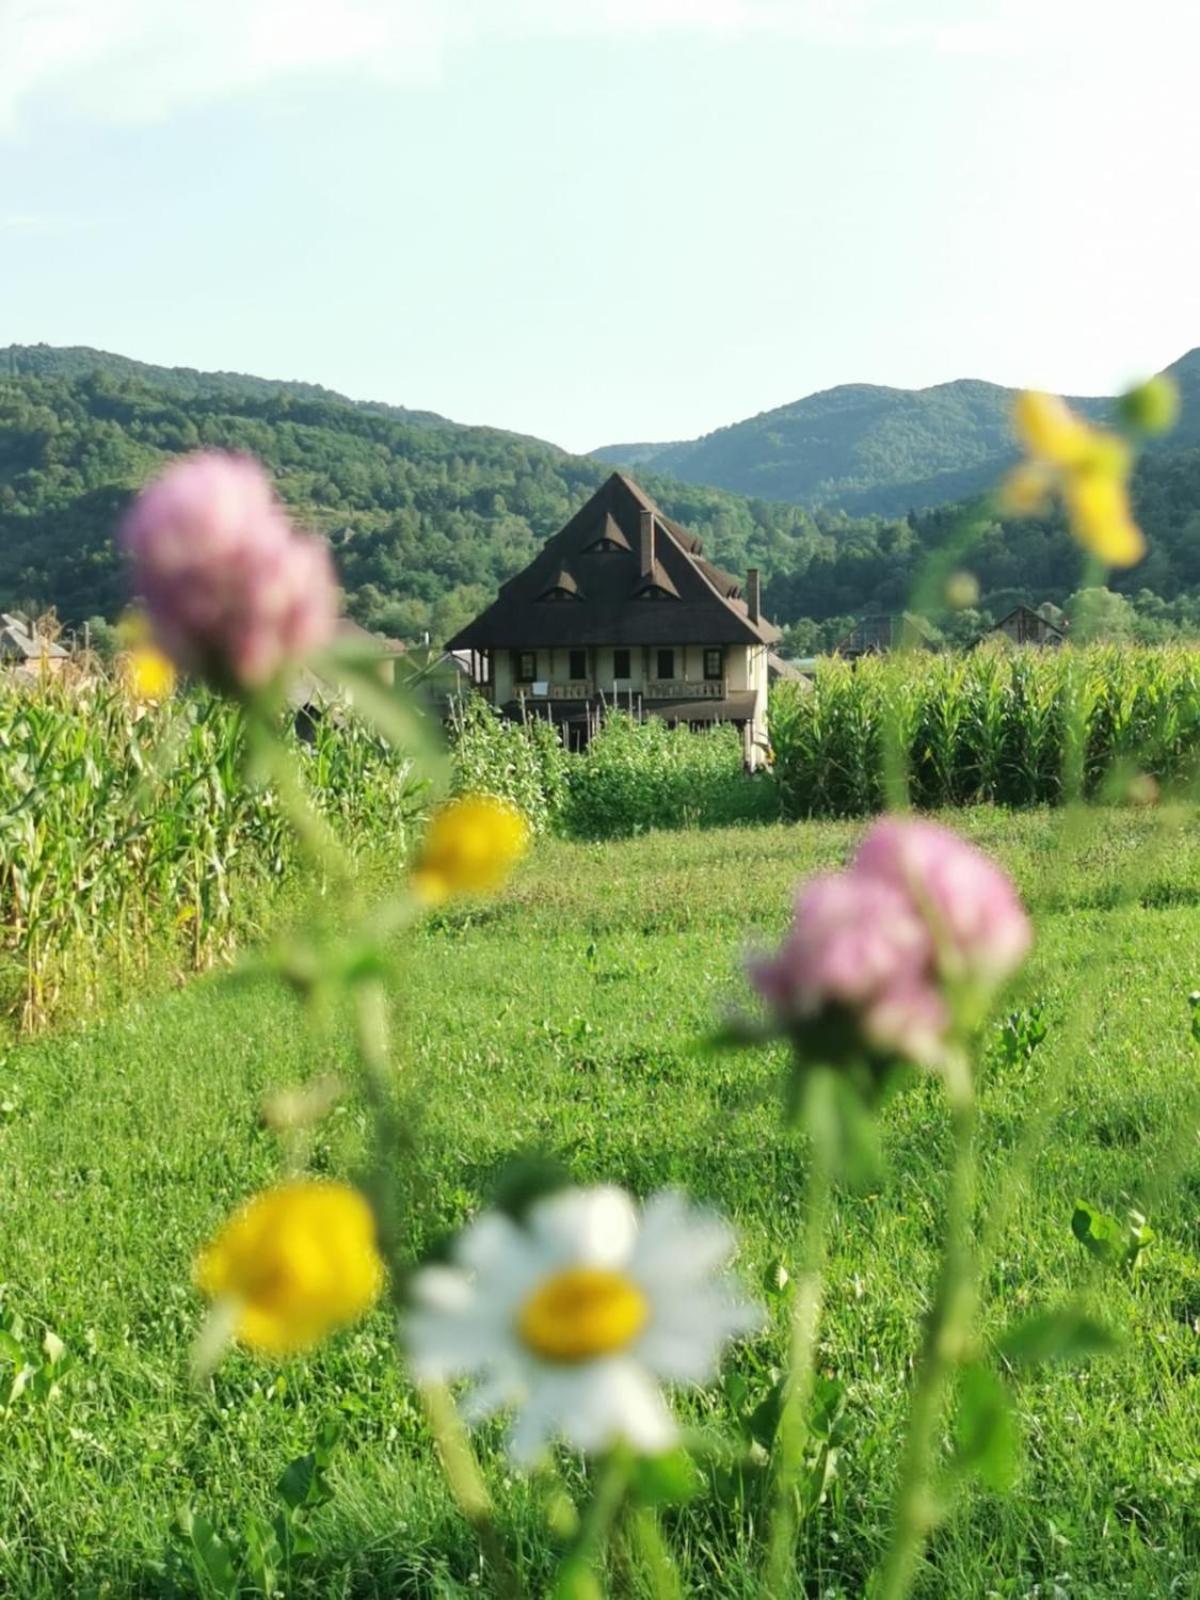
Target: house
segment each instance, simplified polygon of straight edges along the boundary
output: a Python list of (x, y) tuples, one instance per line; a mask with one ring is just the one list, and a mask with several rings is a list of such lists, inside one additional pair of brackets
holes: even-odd
[(894, 649), (915, 647), (932, 648), (928, 627), (921, 618), (908, 613), (897, 614), (871, 614), (862, 619), (834, 646), (834, 653), (852, 660), (864, 655), (886, 653)]
[(751, 569), (744, 584), (707, 561), (697, 538), (663, 512), (630, 477), (615, 471), (524, 570), (502, 585), (496, 601), (446, 645), (451, 652), (470, 651), (472, 683), (508, 716), (538, 714), (565, 726), (570, 745), (580, 749), (605, 708), (613, 705), (694, 727), (730, 722), (741, 731), (747, 766), (758, 767), (767, 759), (768, 653), (780, 632), (762, 616), (758, 571)]
[(0, 613), (0, 667), (19, 670), (24, 677), (45, 671), (59, 672), (68, 658), (67, 650), (38, 630), (37, 624), (16, 613)]
[(1036, 610), (1021, 604), (997, 622), (993, 628), (983, 635), (981, 641), (1005, 637), (1017, 644), (1058, 647), (1065, 643), (1067, 637), (1065, 616), (1056, 608), (1046, 604)]
[(360, 658), (376, 662), (376, 673), (386, 686), (395, 686), (396, 659), (406, 653), (407, 647), (404, 642), (369, 630), (347, 617), (340, 617), (335, 626), (335, 648), (340, 647)]

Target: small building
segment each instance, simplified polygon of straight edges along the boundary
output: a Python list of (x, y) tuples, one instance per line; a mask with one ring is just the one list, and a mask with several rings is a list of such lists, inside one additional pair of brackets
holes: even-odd
[(404, 642), (369, 630), (347, 617), (340, 617), (335, 626), (335, 646), (341, 646), (364, 658), (375, 662), (377, 675), (384, 684), (390, 687), (395, 684), (396, 659), (406, 654), (407, 647)]
[(932, 648), (928, 626), (920, 618), (908, 613), (895, 614), (873, 614), (863, 617), (834, 647), (833, 653), (851, 660), (867, 655), (887, 653), (900, 648)]
[(756, 768), (767, 761), (768, 655), (780, 632), (762, 616), (759, 571), (751, 568), (744, 584), (705, 559), (699, 539), (670, 517), (631, 479), (615, 471), (524, 570), (503, 584), (495, 602), (447, 643), (449, 652), (469, 651), (473, 685), (509, 717), (537, 714), (565, 726), (571, 746), (581, 748), (606, 708), (615, 706), (697, 728), (726, 722), (740, 729), (747, 766)]
[[(1056, 648), (1065, 643), (1067, 637), (1065, 616), (1047, 604), (1035, 610), (1025, 605), (1019, 605), (998, 621), (994, 627), (982, 636), (983, 640), (1004, 637), (1019, 645), (1032, 645)], [(1056, 612), (1059, 620), (1053, 620)]]
[(68, 658), (68, 653), (65, 648), (38, 630), (37, 624), (16, 613), (0, 613), (0, 666), (6, 669), (20, 669), (25, 676), (45, 671), (59, 672)]

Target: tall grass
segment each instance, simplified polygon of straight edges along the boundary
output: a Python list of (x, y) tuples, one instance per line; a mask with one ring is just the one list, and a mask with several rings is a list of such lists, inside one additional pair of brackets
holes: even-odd
[(819, 665), (810, 693), (775, 693), (770, 726), (783, 805), (789, 816), (850, 816), (871, 813), (884, 805), (886, 739), (894, 739), (908, 768), (912, 803), (928, 809), (984, 803), (1021, 807), (1060, 801), (1064, 772), (1071, 770), (1066, 745), (1072, 726), (1082, 730), (1081, 775), (1085, 795), (1117, 798), (1134, 774), (1146, 774), (1167, 790), (1188, 781), (1200, 760), (1200, 652), (1187, 646), (1147, 647), (1125, 645), (1042, 651), (982, 648), (966, 656), (913, 653), (864, 658), (853, 664), (834, 658)]
[[(134, 978), (166, 949), (180, 965), (201, 968), (229, 951), (239, 927), (258, 924), (266, 895), (289, 875), (296, 851), (272, 790), (248, 785), (242, 775), (243, 722), (238, 710), (198, 690), (159, 707), (138, 706), (116, 682), (51, 680), (31, 688), (0, 679), (0, 1012), (30, 1028), (51, 1013), (68, 984), (86, 997), (103, 967)], [(295, 742), (306, 787), (317, 806), (352, 851), (382, 845), (400, 850), (420, 802), (408, 765), (350, 714), (336, 710), (315, 726), (310, 743)]]

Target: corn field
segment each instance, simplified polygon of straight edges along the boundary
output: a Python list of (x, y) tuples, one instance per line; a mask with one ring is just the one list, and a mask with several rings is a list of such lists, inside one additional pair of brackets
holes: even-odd
[[(0, 683), (0, 1013), (24, 1028), (36, 1027), (55, 1009), (66, 987), (88, 999), (101, 971), (115, 969), (119, 980), (136, 978), (166, 951), (180, 968), (201, 968), (228, 954), (239, 932), (256, 927), (270, 892), (285, 880), (295, 864), (294, 845), (272, 789), (248, 787), (241, 774), (240, 752), (245, 730), (238, 710), (198, 690), (154, 708), (133, 703), (121, 685), (99, 677), (88, 681), (49, 680), (35, 687)], [(334, 712), (313, 724), (309, 741), (295, 741), (310, 799), (353, 853), (381, 844), (400, 852), (420, 801), (407, 763), (352, 715)]]
[(902, 754), (913, 804), (928, 809), (986, 803), (1017, 807), (1056, 803), (1074, 787), (1095, 798), (1149, 797), (1146, 778), (1168, 793), (1193, 781), (1200, 763), (1200, 651), (1190, 647), (1121, 645), (1047, 650), (980, 649), (967, 655), (913, 653), (821, 662), (809, 692), (784, 684), (772, 696), (771, 729), (782, 802), (787, 816), (854, 816), (882, 809), (889, 752)]

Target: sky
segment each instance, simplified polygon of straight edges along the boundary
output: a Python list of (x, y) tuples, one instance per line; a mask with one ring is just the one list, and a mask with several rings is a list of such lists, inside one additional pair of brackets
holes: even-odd
[(344, 392), (537, 435), (580, 452), (607, 442), (687, 438), (846, 381), (921, 386), (968, 376), (1076, 393), (1106, 393), (1200, 345), (1200, 99), (1195, 86), (1200, 10), (1187, 0), (529, 0), (0, 0), (0, 343), (86, 344), (150, 361), (319, 382)]

